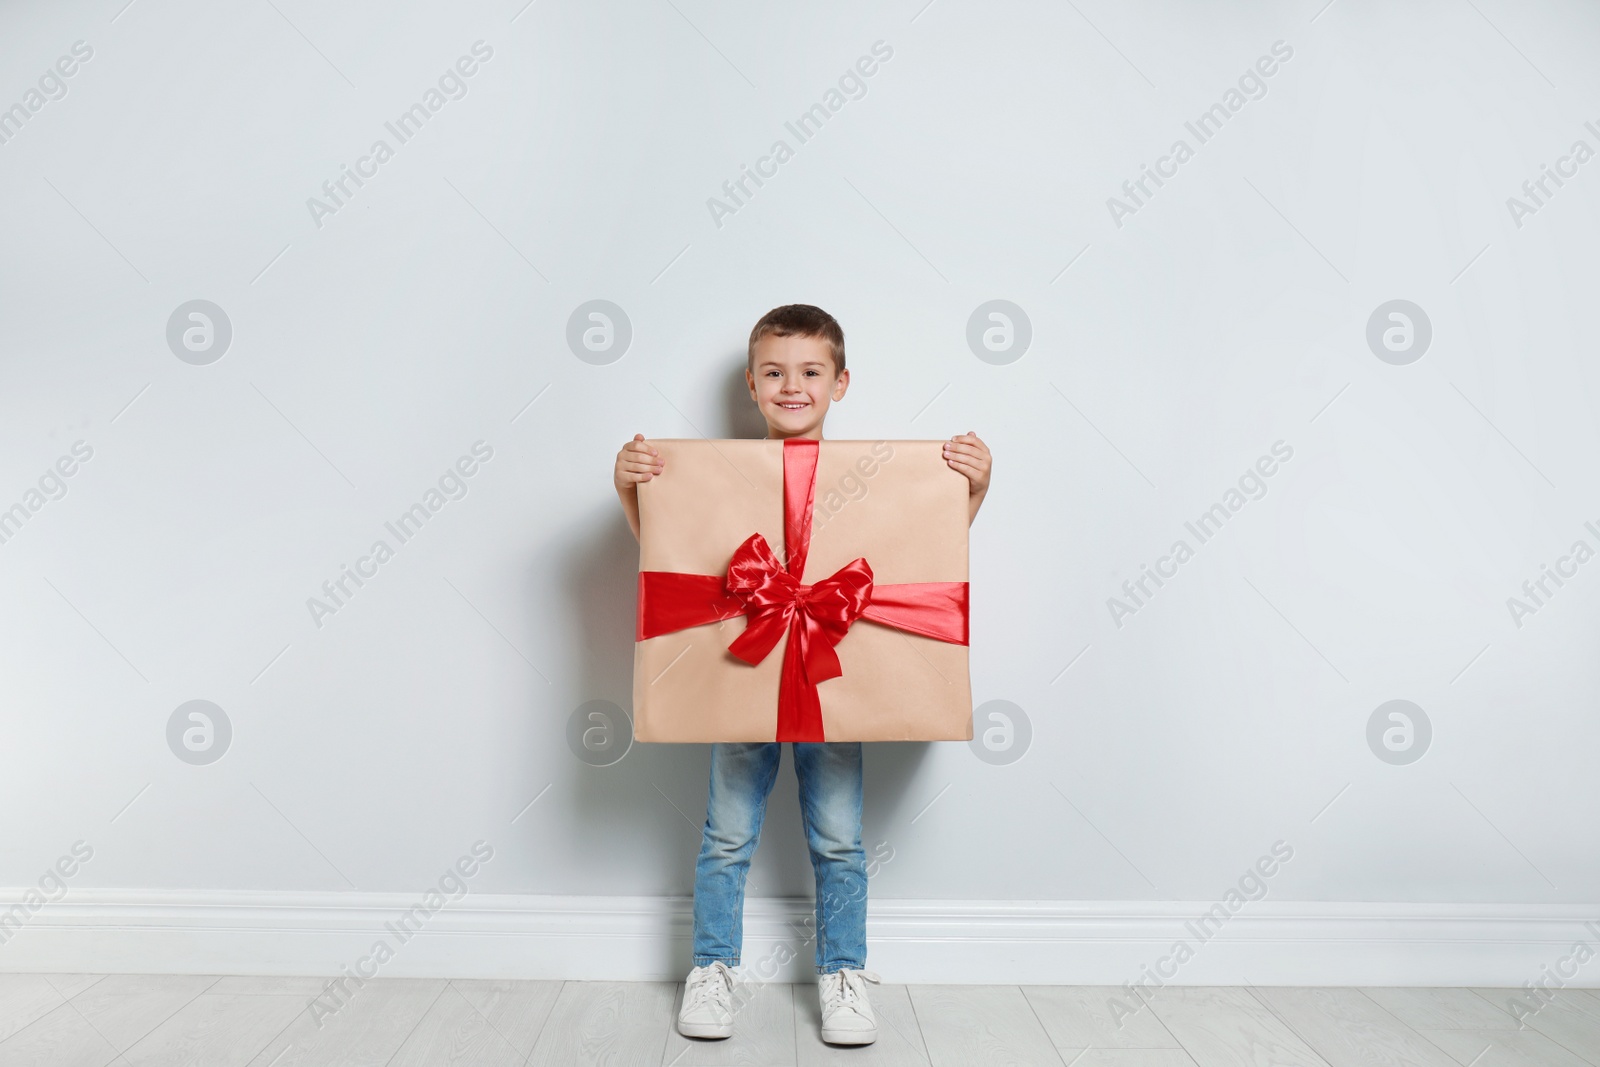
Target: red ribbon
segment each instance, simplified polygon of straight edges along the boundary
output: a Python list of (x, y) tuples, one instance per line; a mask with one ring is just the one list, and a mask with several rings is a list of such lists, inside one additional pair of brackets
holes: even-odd
[(775, 741), (825, 741), (817, 684), (843, 674), (835, 648), (858, 618), (955, 644), (968, 644), (968, 582), (941, 582), (874, 585), (871, 568), (863, 557), (853, 560), (827, 578), (811, 585), (801, 584), (811, 535), (818, 441), (789, 438), (784, 443), (784, 506), (787, 565), (782, 565), (761, 533), (752, 534), (734, 552), (725, 576), (653, 571), (640, 571), (636, 641), (742, 615), (749, 616), (744, 632), (729, 645), (730, 653), (752, 665), (762, 662), (786, 632), (788, 636), (781, 678)]

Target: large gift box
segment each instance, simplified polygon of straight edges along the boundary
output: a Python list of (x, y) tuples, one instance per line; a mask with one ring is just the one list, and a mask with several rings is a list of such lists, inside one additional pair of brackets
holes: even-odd
[(635, 738), (643, 742), (967, 740), (973, 736), (968, 661), (968, 481), (944, 461), (941, 441), (825, 441), (793, 440), (651, 440), (664, 462), (662, 474), (639, 484), (640, 550), (633, 705)]

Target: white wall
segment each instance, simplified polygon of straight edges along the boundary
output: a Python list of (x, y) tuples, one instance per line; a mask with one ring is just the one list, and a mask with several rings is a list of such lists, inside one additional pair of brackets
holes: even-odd
[[(1588, 162), (1519, 224), (1507, 202), (1580, 141), (1600, 150), (1595, 65), (1600, 15), (1579, 3), (1509, 4), (964, 4), (751, 8), (704, 4), (227, 5), (150, 1), (9, 6), (0, 18), (0, 106), (11, 106), (78, 40), (94, 53), (0, 148), (6, 227), (0, 273), (0, 509), (19, 502), (78, 440), (94, 453), (0, 548), (0, 659), (7, 739), (0, 749), (0, 883), (24, 889), (81, 839), (94, 853), (0, 959), (0, 967), (66, 962), (49, 939), (74, 903), (169, 889), (192, 903), (223, 892), (418, 893), (481, 838), (496, 852), (470, 882), (474, 895), (671, 897), (690, 894), (708, 759), (703, 746), (640, 746), (603, 769), (578, 761), (565, 736), (585, 700), (629, 701), (635, 548), (609, 486), (612, 456), (627, 437), (759, 434), (736, 378), (750, 325), (777, 303), (816, 302), (845, 326), (854, 385), (827, 426), (829, 437), (940, 437), (976, 429), (995, 451), (994, 485), (972, 534), (974, 699), (1019, 705), (1033, 735), (1021, 760), (993, 766), (961, 743), (870, 748), (865, 840), (893, 852), (871, 883), (875, 901), (1215, 902), (1280, 839), (1294, 854), (1268, 881), (1268, 904), (1485, 905), (1530, 918), (1598, 914), (1596, 664), (1600, 563), (1585, 566), (1519, 626), (1506, 601), (1580, 539), (1600, 549), (1591, 322), (1600, 162)], [(314, 623), (306, 603), (481, 440), (493, 457), (338, 613)], [(812, 888), (786, 759), (750, 884), (758, 897), (806, 897)], [(1423, 708), (1433, 733), (1421, 760), (1394, 766), (1368, 746), (1368, 721), (1381, 703), (1404, 699)], [(221, 760), (194, 767), (168, 747), (174, 709), (197, 698), (223, 708), (233, 733)], [(614, 363), (582, 362), (566, 343), (569, 316), (595, 298), (624, 309), (633, 339)], [(220, 360), (192, 365), (168, 347), (168, 318), (196, 298), (223, 308), (233, 336)], [(1368, 318), (1397, 298), (1420, 306), (1433, 334), (1422, 358), (1397, 366), (1368, 347)], [(970, 316), (996, 298), (1021, 307), (1033, 340), (1013, 363), (980, 361), (966, 340)], [(1184, 529), (1281, 440), (1293, 455), (1206, 545)], [(893, 53), (808, 144), (784, 128), (881, 40)], [(480, 40), (492, 55), (406, 144), (384, 129)], [(1185, 129), (1281, 40), (1293, 53), (1206, 144)], [(795, 153), (735, 214), (716, 220), (706, 202), (782, 137)], [(1121, 626), (1106, 602), (1183, 537), (1197, 551)], [(1133, 213), (1115, 221), (1107, 201), (1181, 137), (1197, 151)], [(315, 219), (306, 202), (383, 137), (395, 154), (335, 212)], [(1571, 938), (1564, 926), (1507, 976), (1517, 985)], [(1134, 944), (1102, 977), (1132, 977), (1149, 948)], [(125, 967), (183, 966), (153, 950)]]

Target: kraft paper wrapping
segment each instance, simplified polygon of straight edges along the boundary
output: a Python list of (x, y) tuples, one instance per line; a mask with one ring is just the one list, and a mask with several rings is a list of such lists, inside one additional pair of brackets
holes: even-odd
[[(867, 559), (876, 584), (968, 581), (968, 481), (942, 459), (942, 441), (822, 441), (819, 445), (810, 547), (802, 582), (816, 584), (859, 556)], [(761, 533), (781, 559), (786, 558), (783, 504), (783, 443), (776, 440), (650, 440), (665, 462), (662, 474), (639, 485), (641, 570), (724, 575), (734, 550), (753, 533)], [(859, 618), (835, 648), (844, 675), (818, 684), (825, 736), (828, 741), (968, 740), (973, 736), (967, 646), (904, 632)], [(633, 698), (635, 738), (642, 742), (773, 741), (776, 735), (779, 686), (787, 634), (758, 665), (750, 665), (726, 651), (747, 621), (741, 616), (636, 642)]]

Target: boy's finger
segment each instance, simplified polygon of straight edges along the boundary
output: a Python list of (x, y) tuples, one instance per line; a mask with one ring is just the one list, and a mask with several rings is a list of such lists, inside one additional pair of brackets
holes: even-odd
[(951, 467), (963, 473), (981, 473), (978, 468), (967, 462), (953, 458), (946, 461)]

